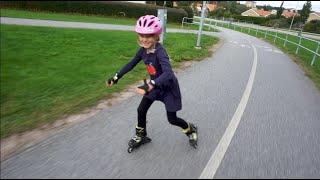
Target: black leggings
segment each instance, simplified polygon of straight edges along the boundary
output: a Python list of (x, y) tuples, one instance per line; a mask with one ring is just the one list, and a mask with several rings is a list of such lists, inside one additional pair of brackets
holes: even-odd
[[(146, 118), (147, 112), (151, 106), (154, 101), (151, 100), (145, 97), (144, 96), (137, 110), (138, 112), (138, 127), (145, 128), (146, 128)], [(183, 129), (187, 129), (188, 127), (188, 123), (184, 120), (178, 117), (177, 118), (176, 112), (168, 112), (167, 110), (167, 117), (170, 124), (181, 127)]]

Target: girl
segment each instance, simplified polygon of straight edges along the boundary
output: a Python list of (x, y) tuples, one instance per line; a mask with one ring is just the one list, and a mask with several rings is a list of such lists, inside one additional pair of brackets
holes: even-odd
[(135, 67), (142, 59), (150, 76), (150, 82), (143, 81), (145, 84), (137, 89), (137, 93), (143, 94), (142, 100), (137, 110), (138, 112), (138, 123), (136, 127), (136, 134), (129, 142), (129, 147), (135, 147), (145, 142), (151, 141), (151, 139), (147, 137), (146, 124), (146, 116), (148, 110), (154, 101), (158, 100), (164, 103), (167, 113), (167, 117), (170, 124), (181, 127), (183, 132), (189, 137), (190, 144), (195, 148), (197, 147), (197, 128), (193, 123), (188, 123), (184, 120), (176, 116), (176, 112), (182, 109), (181, 95), (177, 78), (175, 76), (170, 64), (169, 58), (166, 51), (162, 45), (158, 42), (162, 29), (160, 21), (156, 16), (150, 15), (146, 15), (139, 18), (136, 24), (135, 30), (138, 34), (138, 42), (141, 47), (136, 54), (134, 58), (112, 77), (107, 82), (109, 87), (118, 82), (124, 75)]

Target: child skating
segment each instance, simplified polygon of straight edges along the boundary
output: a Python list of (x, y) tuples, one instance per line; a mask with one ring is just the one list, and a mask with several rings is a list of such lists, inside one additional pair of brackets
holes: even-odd
[(128, 151), (129, 153), (135, 148), (152, 140), (147, 136), (146, 123), (146, 116), (148, 110), (154, 101), (160, 101), (164, 103), (166, 108), (167, 118), (170, 124), (181, 127), (183, 132), (188, 136), (190, 145), (196, 148), (198, 139), (197, 128), (194, 124), (187, 122), (177, 116), (177, 111), (182, 110), (181, 95), (178, 81), (171, 67), (168, 55), (163, 46), (158, 42), (162, 29), (160, 21), (156, 16), (150, 15), (146, 15), (139, 18), (134, 29), (138, 34), (138, 42), (141, 47), (137, 52), (133, 59), (112, 77), (108, 79), (107, 83), (109, 87), (117, 83), (126, 73), (130, 71), (142, 60), (146, 66), (147, 71), (150, 76), (150, 81), (148, 82), (144, 79), (144, 84), (136, 89), (137, 93), (142, 94), (143, 97), (137, 110), (138, 112), (138, 123), (135, 128), (136, 132), (135, 136), (128, 143), (129, 146)]

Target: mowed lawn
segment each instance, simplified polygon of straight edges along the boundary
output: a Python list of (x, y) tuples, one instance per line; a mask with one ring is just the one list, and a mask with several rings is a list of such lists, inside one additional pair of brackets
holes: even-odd
[[(137, 36), (134, 32), (60, 28), (7, 25), (1, 25), (1, 138), (7, 137), (13, 134), (20, 133), (40, 126), (47, 123), (51, 123), (58, 119), (71, 114), (79, 112), (85, 108), (96, 105), (99, 100), (107, 98), (114, 92), (119, 92), (127, 86), (140, 80), (146, 77), (146, 72), (145, 67), (142, 62), (133, 70), (122, 78), (117, 85), (112, 88), (105, 87), (105, 80), (112, 75), (130, 60), (135, 54), (139, 47), (137, 44)], [(199, 59), (206, 57), (210, 54), (208, 49), (214, 44), (218, 42), (218, 38), (203, 36), (202, 41), (203, 48), (200, 51), (194, 48), (197, 38), (197, 34), (168, 33), (164, 44), (172, 60), (172, 64), (174, 67), (178, 66), (180, 61)]]

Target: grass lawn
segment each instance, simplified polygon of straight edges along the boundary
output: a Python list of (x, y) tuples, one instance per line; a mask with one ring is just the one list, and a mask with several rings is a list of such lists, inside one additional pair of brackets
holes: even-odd
[[(135, 54), (137, 49), (139, 48), (136, 41), (137, 37), (134, 32), (78, 29), (5, 25), (1, 25), (1, 129), (1, 138), (7, 137), (13, 134), (20, 133), (54, 121), (60, 118), (80, 111), (87, 107), (93, 106), (100, 100), (108, 97), (114, 92), (120, 91), (128, 85), (136, 82), (146, 76), (146, 71), (142, 62), (137, 67), (120, 80), (118, 84), (112, 88), (106, 88), (105, 84), (105, 80), (112, 75), (130, 60)], [(202, 39), (203, 48), (200, 51), (194, 48), (197, 38), (197, 34), (167, 33), (164, 45), (173, 62), (173, 66), (177, 66), (180, 61), (200, 59), (210, 55), (208, 50), (213, 44), (217, 43), (218, 39), (204, 35)]]
[[(57, 20), (60, 21), (88, 22), (95, 23), (111, 24), (126, 25), (134, 26), (136, 23), (137, 19), (133, 18), (119, 17), (97, 16), (99, 15), (85, 15), (77, 13), (64, 13), (42, 12), (36, 12), (24, 10), (6, 9), (1, 9), (1, 16), (4, 17), (25, 18), (30, 19)], [(196, 25), (190, 25), (186, 24), (185, 23), (184, 28), (181, 27), (181, 23), (168, 23), (166, 28), (171, 28), (186, 29), (198, 30), (200, 26)], [(205, 32), (206, 31), (217, 31), (216, 29), (204, 27)]]

